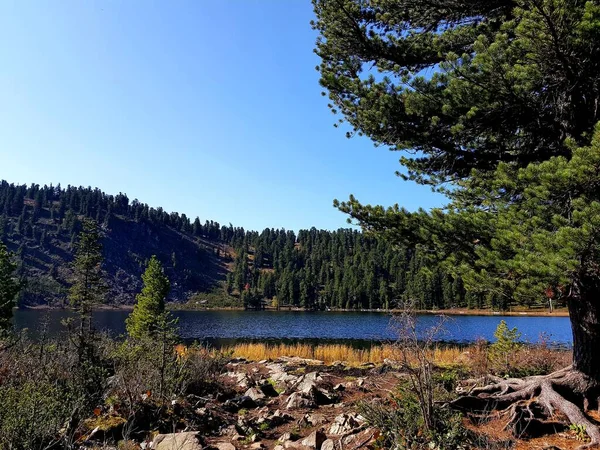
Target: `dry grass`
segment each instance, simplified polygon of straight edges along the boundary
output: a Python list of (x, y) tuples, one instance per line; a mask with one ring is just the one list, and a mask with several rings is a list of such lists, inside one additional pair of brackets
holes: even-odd
[[(242, 357), (252, 361), (271, 360), (281, 357), (296, 357), (319, 360), (329, 364), (340, 361), (348, 365), (359, 366), (367, 363), (382, 364), (385, 360), (398, 361), (403, 360), (401, 351), (397, 346), (389, 344), (377, 345), (362, 349), (342, 344), (323, 344), (315, 345), (299, 343), (295, 344), (241, 343), (222, 349), (236, 357)], [(467, 368), (475, 374), (483, 375), (489, 372), (491, 368), (488, 359), (487, 343), (479, 342), (467, 347), (441, 345), (432, 349), (430, 357), (436, 366), (449, 368), (459, 366)], [(550, 372), (570, 364), (571, 352), (564, 350), (555, 350), (542, 345), (540, 346), (522, 347), (514, 355), (513, 366), (528, 372), (532, 371)], [(409, 363), (413, 359), (408, 355)]]
[[(283, 356), (296, 357), (319, 360), (329, 364), (340, 361), (350, 365), (360, 365), (368, 363), (381, 364), (385, 359), (396, 361), (401, 360), (401, 352), (396, 346), (387, 344), (381, 345), (374, 345), (370, 348), (358, 349), (348, 345), (338, 344), (329, 344), (313, 345), (300, 343), (291, 345), (287, 344), (241, 343), (223, 350), (232, 352), (235, 357), (241, 357), (255, 361), (278, 358)], [(442, 366), (449, 366), (461, 361), (464, 350), (457, 347), (441, 346), (432, 350), (432, 357), (436, 364)]]

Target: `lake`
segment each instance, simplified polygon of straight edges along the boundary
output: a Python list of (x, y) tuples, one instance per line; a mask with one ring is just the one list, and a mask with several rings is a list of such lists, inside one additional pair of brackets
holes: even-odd
[[(176, 311), (172, 313), (179, 319), (180, 334), (183, 339), (204, 341), (264, 339), (281, 340), (343, 340), (366, 341), (394, 340), (396, 336), (390, 314), (373, 312), (308, 312), (286, 311)], [(572, 345), (572, 340), (569, 317), (497, 316), (450, 316), (444, 326), (444, 331), (436, 339), (443, 341), (465, 343), (473, 342), (479, 338), (494, 341), (493, 334), (500, 320), (505, 320), (510, 328), (517, 327), (522, 334), (522, 340), (535, 343), (543, 332), (548, 335), (550, 342), (560, 345)], [(53, 337), (64, 331), (61, 321), (74, 313), (61, 310), (17, 310), (13, 319), (16, 329), (28, 329), (33, 337), (37, 336), (44, 327)], [(113, 336), (125, 333), (125, 320), (130, 312), (123, 310), (102, 310), (94, 312), (94, 325), (97, 329), (110, 332)], [(437, 316), (425, 315), (419, 317), (418, 329), (421, 333), (429, 329), (440, 320)]]

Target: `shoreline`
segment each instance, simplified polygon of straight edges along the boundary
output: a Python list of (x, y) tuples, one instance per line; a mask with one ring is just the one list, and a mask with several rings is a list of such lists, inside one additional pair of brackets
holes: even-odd
[[(467, 316), (484, 316), (537, 317), (569, 317), (567, 309), (561, 309), (551, 312), (543, 310), (494, 311), (483, 309), (470, 309), (462, 308), (460, 309), (432, 310), (416, 310), (414, 314), (421, 315)], [(247, 311), (241, 307), (226, 307), (196, 308), (188, 307), (184, 304), (170, 303), (166, 305), (166, 310), (172, 311)], [(328, 309), (330, 310), (318, 312), (327, 312), (338, 313), (342, 312), (359, 313), (369, 313), (400, 314), (404, 310), (392, 309), (394, 310), (368, 309), (358, 310), (336, 309)], [(13, 309), (26, 310), (72, 310), (73, 308), (66, 306), (38, 305), (24, 305)], [(93, 309), (99, 311), (108, 311), (112, 310), (131, 311), (134, 305), (97, 305)], [(311, 312), (313, 311), (300, 308), (282, 308), (278, 311), (305, 312)], [(248, 310), (255, 312), (278, 312), (273, 307), (261, 310)]]

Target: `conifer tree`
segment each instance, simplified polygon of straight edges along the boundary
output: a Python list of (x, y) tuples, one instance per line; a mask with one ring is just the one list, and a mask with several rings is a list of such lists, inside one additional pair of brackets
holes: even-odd
[(100, 232), (97, 223), (90, 219), (83, 219), (82, 229), (75, 244), (75, 255), (73, 263), (74, 278), (69, 294), (69, 300), (79, 313), (80, 319), (80, 333), (90, 332), (92, 328), (92, 309), (94, 305), (102, 302), (105, 288), (101, 266), (103, 260), (102, 251), (102, 246), (100, 242)]
[(165, 301), (170, 289), (170, 283), (167, 277), (164, 273), (163, 267), (156, 257), (152, 256), (142, 277), (144, 285), (141, 292), (136, 297), (136, 303), (132, 312), (126, 321), (128, 336), (138, 339), (148, 338), (157, 333), (166, 316), (165, 309)]
[(600, 226), (600, 129), (594, 129), (600, 120), (600, 7), (597, 1), (560, 0), (512, 1), (412, 1), (312, 0), (317, 18), (313, 25), (319, 33), (316, 52), (320, 57), (321, 84), (328, 90), (331, 109), (352, 127), (347, 135), (362, 134), (371, 138), (376, 144), (413, 152), (400, 159), (408, 172), (402, 177), (435, 187), (449, 198), (445, 208), (411, 213), (397, 205), (390, 207), (364, 205), (351, 196), (348, 202), (334, 203), (368, 230), (392, 242), (422, 248), (430, 264), (441, 261), (453, 274), (460, 275), (479, 305), (485, 296), (489, 305), (505, 308), (512, 299), (539, 301), (549, 289), (568, 304), (573, 334), (573, 366), (546, 377), (515, 382), (509, 394), (500, 386), (491, 386), (477, 398), (463, 397), (456, 405), (479, 405), (481, 411), (498, 404), (507, 405), (539, 393), (537, 413), (545, 419), (555, 410), (561, 410), (573, 424), (584, 427), (591, 440), (590, 446), (600, 446), (600, 429), (581, 412), (600, 400), (600, 353), (595, 350), (600, 342), (600, 234), (596, 231)]
[(0, 241), (0, 336), (10, 329), (10, 320), (12, 317), (12, 309), (15, 304), (15, 299), (18, 292), (19, 292), (20, 286), (14, 275), (17, 265), (11, 259), (12, 255), (8, 251), (4, 244)]

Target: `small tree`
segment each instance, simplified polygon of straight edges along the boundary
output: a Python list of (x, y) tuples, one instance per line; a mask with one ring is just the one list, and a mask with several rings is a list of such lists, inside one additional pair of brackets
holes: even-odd
[(490, 347), (489, 357), (493, 367), (496, 367), (504, 376), (510, 372), (511, 365), (511, 361), (521, 344), (519, 342), (521, 334), (516, 327), (510, 329), (504, 320), (501, 320), (494, 333), (496, 340)]
[(14, 305), (15, 298), (20, 289), (20, 285), (14, 276), (16, 265), (11, 259), (12, 254), (8, 252), (6, 246), (0, 241), (0, 335), (5, 332), (10, 328), (10, 320), (12, 317), (12, 309)]
[(141, 292), (137, 296), (135, 305), (133, 311), (127, 319), (126, 324), (129, 336), (138, 339), (146, 337), (150, 337), (158, 332), (159, 328), (165, 327), (165, 301), (170, 289), (170, 283), (167, 277), (164, 273), (163, 267), (156, 257), (152, 256), (142, 277), (144, 286)]
[(170, 289), (170, 282), (156, 256), (152, 256), (142, 277), (144, 286), (136, 298), (136, 303), (132, 312), (126, 321), (128, 335), (136, 341), (125, 343), (138, 354), (145, 355), (151, 354), (151, 358), (157, 371), (158, 394), (160, 399), (169, 389), (166, 385), (172, 385), (178, 377), (178, 373), (181, 368), (178, 360), (174, 357), (173, 346), (177, 343), (178, 339), (176, 324), (177, 320), (173, 318), (169, 312), (165, 311), (165, 301)]
[(74, 278), (69, 294), (69, 299), (72, 305), (78, 310), (80, 317), (80, 330), (82, 334), (87, 329), (88, 333), (92, 328), (92, 317), (91, 319), (92, 308), (94, 304), (101, 303), (105, 289), (102, 276), (101, 265), (103, 259), (102, 254), (102, 247), (100, 241), (100, 232), (97, 223), (90, 219), (84, 219), (82, 231), (79, 234), (76, 249), (75, 257), (73, 262)]

